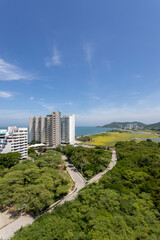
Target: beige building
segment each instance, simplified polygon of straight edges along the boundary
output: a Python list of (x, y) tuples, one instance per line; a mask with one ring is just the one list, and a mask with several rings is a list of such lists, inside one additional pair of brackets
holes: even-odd
[(31, 117), (29, 121), (29, 142), (39, 142), (44, 143), (47, 145), (55, 147), (59, 145), (61, 142), (61, 114), (59, 111), (55, 111), (57, 112), (54, 112), (50, 115), (45, 116), (47, 117)]

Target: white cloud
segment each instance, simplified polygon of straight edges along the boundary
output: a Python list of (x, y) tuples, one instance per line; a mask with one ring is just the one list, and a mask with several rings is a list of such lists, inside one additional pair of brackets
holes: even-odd
[(101, 98), (100, 97), (95, 95), (91, 93), (88, 93), (88, 97), (91, 99), (96, 100), (101, 100)]
[(57, 66), (62, 64), (61, 60), (61, 56), (60, 53), (56, 47), (54, 47), (53, 52), (53, 56), (51, 58), (47, 58), (45, 61), (45, 63), (47, 67), (54, 66), (54, 65)]
[(31, 74), (25, 72), (20, 69), (20, 68), (13, 64), (11, 64), (5, 61), (4, 59), (0, 58), (0, 80), (4, 81), (19, 80), (30, 80), (34, 78), (35, 77)]
[(63, 106), (67, 107), (68, 106), (72, 106), (73, 104), (74, 103), (70, 101), (62, 103), (56, 104), (51, 103), (53, 102), (49, 103), (47, 102), (43, 99), (36, 100), (34, 99), (35, 98), (31, 99), (32, 97), (29, 99), (33, 101), (32, 102), (39, 105), (45, 109), (49, 110), (50, 112), (55, 111), (58, 109), (64, 108), (63, 107)]
[(69, 106), (73, 105), (73, 102), (69, 101), (70, 102), (66, 102), (61, 105), (69, 105)]
[(29, 100), (32, 100), (30, 101), (34, 100), (34, 97), (30, 97)]
[(86, 58), (87, 61), (90, 67), (91, 67), (92, 63), (93, 51), (92, 45), (89, 43), (85, 43), (83, 46), (85, 52)]
[(97, 96), (91, 96), (92, 99), (97, 100), (101, 100), (101, 98)]
[(90, 126), (102, 125), (115, 121), (140, 121), (146, 123), (150, 123), (159, 122), (160, 118), (160, 104), (159, 106), (149, 107), (142, 107), (136, 108), (138, 107), (132, 107), (128, 106), (116, 108), (98, 107), (100, 108), (91, 109), (87, 112), (81, 114), (77, 113), (76, 115), (76, 119), (77, 125)]
[(10, 92), (2, 91), (0, 91), (0, 97), (3, 98), (9, 98), (13, 96)]
[(44, 102), (44, 99), (40, 99), (39, 101), (33, 101), (36, 103), (40, 105), (44, 108), (50, 111), (54, 111), (55, 107), (55, 106), (49, 103)]

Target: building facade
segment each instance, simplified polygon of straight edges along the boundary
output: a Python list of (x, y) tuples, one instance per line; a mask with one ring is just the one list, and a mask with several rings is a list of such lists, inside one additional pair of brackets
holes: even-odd
[(63, 116), (61, 119), (61, 143), (64, 144), (69, 144), (74, 145), (75, 143), (75, 115), (69, 115), (67, 116)]
[(11, 152), (18, 152), (21, 154), (21, 158), (27, 158), (28, 154), (28, 129), (26, 128), (18, 128), (15, 126), (13, 127), (8, 127), (8, 129), (1, 129), (0, 132), (0, 154)]
[(47, 117), (31, 117), (29, 121), (29, 142), (38, 142), (43, 143), (50, 146), (57, 147), (61, 142), (61, 114), (59, 111), (55, 111), (57, 112), (54, 112), (50, 115), (45, 116)]

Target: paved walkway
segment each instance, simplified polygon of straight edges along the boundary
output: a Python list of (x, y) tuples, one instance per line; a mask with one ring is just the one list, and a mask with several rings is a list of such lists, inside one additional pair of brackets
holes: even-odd
[(116, 152), (114, 149), (112, 152), (112, 157), (111, 161), (108, 166), (107, 169), (102, 172), (101, 172), (87, 182), (87, 184), (90, 184), (94, 182), (98, 182), (101, 177), (107, 172), (113, 168), (116, 164), (117, 160)]
[(85, 179), (74, 166), (73, 164), (69, 163), (68, 159), (63, 154), (62, 159), (66, 161), (67, 172), (68, 171), (72, 179), (75, 183), (75, 187), (72, 193), (72, 194), (66, 196), (60, 203), (61, 204), (62, 204), (66, 201), (69, 201), (75, 199), (75, 198), (80, 190), (85, 187), (86, 183), (86, 180)]
[[(56, 203), (52, 205), (49, 211), (52, 211), (55, 206), (62, 204), (66, 201), (70, 201), (76, 198), (77, 195), (80, 190), (85, 187), (86, 184), (90, 184), (94, 182), (98, 182), (101, 177), (108, 171), (112, 169), (116, 164), (117, 160), (116, 155), (116, 151), (113, 150), (111, 162), (110, 163), (106, 170), (98, 174), (89, 181), (87, 183), (86, 180), (84, 178), (78, 171), (74, 166), (75, 165), (70, 164), (65, 156), (62, 156), (63, 160), (67, 161), (66, 162), (67, 171), (68, 171), (72, 179), (75, 183), (75, 187), (73, 191), (62, 199), (63, 200), (60, 200)], [(27, 226), (28, 224), (32, 224), (35, 219), (29, 215), (27, 214), (25, 215), (21, 215), (19, 218), (0, 229), (0, 239), (7, 240), (13, 237), (14, 233), (18, 230), (23, 226)], [(1, 218), (0, 221), (2, 221)]]

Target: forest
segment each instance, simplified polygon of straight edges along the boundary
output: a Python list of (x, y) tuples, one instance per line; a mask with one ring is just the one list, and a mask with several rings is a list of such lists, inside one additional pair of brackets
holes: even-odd
[(113, 240), (160, 240), (160, 145), (151, 141), (144, 141), (137, 143), (133, 141), (127, 142), (119, 142), (116, 144), (118, 160), (116, 166), (111, 170), (105, 174), (99, 182), (87, 186), (79, 192), (78, 198), (74, 201), (68, 202), (61, 206), (56, 207), (53, 212), (45, 214), (37, 219), (32, 225), (23, 228), (16, 233), (12, 240), (34, 240), (38, 239), (49, 240)]
[[(35, 160), (34, 161), (28, 160), (24, 160), (19, 163), (18, 162), (13, 166), (9, 168), (1, 168), (0, 173), (0, 208), (3, 209), (7, 206), (12, 208), (14, 210), (23, 210), (29, 213), (36, 214), (45, 209), (57, 200), (61, 198), (66, 195), (68, 191), (71, 186), (71, 182), (67, 172), (63, 169), (65, 168), (64, 163), (61, 158), (61, 153), (51, 150), (46, 151), (46, 153), (40, 154), (38, 157), (33, 149), (30, 150), (30, 155), (34, 156)], [(17, 156), (15, 153), (14, 155), (15, 159)], [(11, 164), (13, 165), (13, 160)]]
[(83, 136), (76, 138), (79, 140), (77, 141), (88, 142), (92, 140), (90, 136)]
[(89, 179), (100, 172), (106, 169), (111, 159), (111, 157), (112, 155), (110, 150), (104, 150), (103, 147), (93, 148), (87, 148), (79, 146), (80, 147), (74, 147), (70, 145), (69, 145), (62, 147), (62, 146), (57, 148), (57, 150), (58, 150), (67, 156), (70, 161), (82, 174), (87, 180)]
[(10, 168), (16, 164), (20, 162), (21, 155), (19, 154), (21, 153), (17, 153), (9, 152), (10, 153), (0, 154), (0, 169), (9, 168)]

